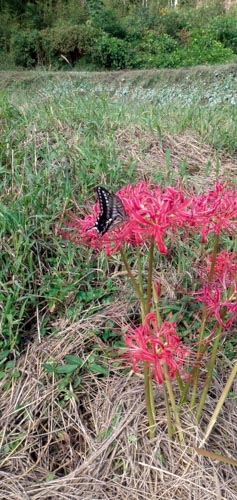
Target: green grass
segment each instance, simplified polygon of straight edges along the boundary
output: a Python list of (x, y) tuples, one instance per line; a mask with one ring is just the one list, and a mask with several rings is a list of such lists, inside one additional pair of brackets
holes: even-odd
[[(1, 189), (0, 218), (1, 256), (0, 287), (1, 327), (0, 346), (3, 350), (2, 359), (6, 358), (10, 352), (20, 352), (31, 338), (37, 334), (41, 336), (56, 331), (55, 318), (64, 317), (74, 320), (99, 308), (113, 299), (116, 294), (115, 285), (108, 280), (107, 264), (102, 255), (95, 260), (92, 252), (63, 242), (57, 231), (68, 210), (75, 206), (74, 199), (79, 206), (86, 208), (85, 200), (94, 200), (94, 185), (101, 184), (116, 190), (142, 176), (136, 170), (136, 156), (126, 155), (126, 148), (116, 140), (119, 135), (126, 132), (128, 139), (140, 155), (146, 150), (147, 144), (142, 138), (135, 141), (134, 131), (137, 126), (142, 133), (165, 140), (166, 134), (195, 134), (203, 144), (207, 143), (221, 153), (236, 154), (237, 143), (236, 66), (176, 71), (83, 74), (79, 73), (55, 74), (31, 72), (1, 74), (1, 142), (0, 185)], [(156, 171), (153, 180), (164, 183), (168, 173)], [(181, 162), (180, 173), (184, 178), (191, 175)], [(167, 149), (167, 169), (169, 169), (169, 153)], [(148, 163), (144, 168), (144, 173), (150, 168)]]

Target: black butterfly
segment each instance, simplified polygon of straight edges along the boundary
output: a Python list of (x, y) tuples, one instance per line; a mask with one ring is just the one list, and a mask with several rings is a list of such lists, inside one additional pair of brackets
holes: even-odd
[(113, 193), (111, 193), (106, 189), (100, 186), (99, 185), (96, 189), (98, 195), (100, 210), (100, 212), (95, 222), (94, 226), (88, 228), (87, 230), (95, 229), (100, 235), (104, 235), (109, 229), (111, 229), (125, 221), (128, 217), (122, 202), (118, 196)]

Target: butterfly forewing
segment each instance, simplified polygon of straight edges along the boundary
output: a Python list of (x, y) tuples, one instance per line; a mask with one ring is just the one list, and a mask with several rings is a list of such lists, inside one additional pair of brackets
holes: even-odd
[(127, 215), (124, 207), (122, 202), (118, 196), (110, 192), (106, 189), (102, 187), (98, 186), (96, 189), (98, 196), (99, 201), (100, 213), (96, 220), (94, 226), (87, 229), (96, 229), (98, 233), (102, 235), (106, 233), (108, 230), (113, 228), (120, 224), (127, 219)]

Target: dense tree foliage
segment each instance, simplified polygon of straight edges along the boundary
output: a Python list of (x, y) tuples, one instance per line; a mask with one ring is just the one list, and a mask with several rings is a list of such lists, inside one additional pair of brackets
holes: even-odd
[(119, 2), (115, 0), (37, 0), (0, 0), (0, 45), (3, 61), (28, 68), (34, 67), (38, 65), (57, 68), (68, 67), (95, 69), (106, 68), (111, 69), (190, 66), (195, 64), (228, 62), (236, 59), (237, 47), (237, 10), (226, 14), (221, 1), (206, 7), (197, 7), (191, 0), (183, 1), (177, 7), (177, 2), (134, 0)]

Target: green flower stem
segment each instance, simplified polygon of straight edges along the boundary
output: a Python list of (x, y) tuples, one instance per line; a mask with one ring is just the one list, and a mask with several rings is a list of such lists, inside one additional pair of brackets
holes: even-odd
[(206, 380), (205, 384), (200, 400), (197, 411), (196, 416), (197, 421), (199, 421), (201, 416), (202, 410), (205, 403), (206, 398), (210, 385), (213, 373), (215, 362), (217, 352), (219, 345), (220, 339), (220, 335), (222, 330), (222, 326), (220, 325), (219, 325), (215, 339), (213, 344), (211, 356), (208, 366), (208, 371)]
[[(147, 289), (147, 295), (145, 308), (145, 312), (147, 315), (150, 311), (151, 307), (152, 285), (153, 267), (154, 245), (154, 237), (151, 238), (151, 239), (149, 255), (148, 274)], [(150, 376), (150, 371), (148, 368), (149, 372), (149, 377), (148, 381), (149, 389), (149, 396), (150, 408), (152, 415), (153, 421), (155, 417), (154, 395), (153, 391), (152, 380)], [(145, 372), (144, 375), (145, 377)]]
[(143, 294), (143, 289), (142, 272), (141, 257), (140, 248), (138, 245), (136, 248), (137, 261), (138, 275), (138, 277), (139, 287), (142, 294)]
[[(204, 330), (207, 317), (207, 316), (208, 315), (203, 313), (203, 317), (200, 329), (199, 338), (200, 339), (201, 337), (201, 343), (199, 343), (196, 363), (194, 367), (191, 371), (189, 375), (189, 378), (182, 390), (182, 394), (180, 399), (179, 406), (181, 406), (181, 405), (188, 400), (186, 400), (189, 389), (193, 381), (194, 381), (193, 396), (195, 402), (197, 387), (197, 382), (195, 383), (196, 377), (195, 379), (195, 375), (198, 371), (199, 365), (202, 358), (205, 352), (206, 346), (203, 346), (203, 342), (202, 342), (204, 334)], [(192, 403), (192, 401), (191, 400), (190, 407)]]
[(163, 367), (165, 378), (166, 386), (168, 391), (169, 397), (174, 415), (179, 438), (181, 445), (185, 445), (183, 433), (181, 426), (181, 422), (180, 422), (178, 409), (176, 405), (172, 387), (170, 379), (167, 368), (167, 367), (164, 363)]
[(130, 279), (139, 299), (142, 313), (143, 317), (144, 315), (145, 307), (145, 303), (143, 295), (137, 282), (135, 278), (127, 261), (124, 251), (122, 247), (120, 247), (120, 251), (121, 257), (127, 272)]
[(184, 390), (184, 385), (179, 372), (180, 371), (176, 370), (176, 380), (180, 390), (181, 395), (182, 394)]
[[(197, 410), (196, 416), (198, 422), (200, 419), (203, 408), (210, 385), (214, 368), (215, 361), (219, 345), (220, 339), (220, 335), (222, 330), (222, 326), (220, 324), (217, 329), (217, 333), (213, 344), (211, 356), (208, 367), (208, 372), (205, 384), (200, 400)], [(210, 342), (210, 340), (205, 346), (201, 348), (199, 360), (201, 360), (203, 355), (205, 352)], [(221, 319), (224, 320), (227, 311), (225, 307), (223, 307), (220, 313)], [(228, 295), (229, 300), (234, 292), (234, 283), (230, 289)], [(183, 401), (184, 392), (185, 392), (185, 398), (187, 394), (186, 386), (180, 401), (180, 405)], [(197, 376), (194, 382), (194, 387), (197, 391)], [(191, 383), (191, 377), (188, 383), (189, 387)], [(214, 276), (210, 272), (209, 278)], [(190, 374), (195, 373), (196, 367), (195, 367), (192, 373)], [(192, 403), (193, 403), (192, 399), (190, 405), (193, 409)], [(218, 238), (216, 238), (217, 243)], [(195, 395), (196, 398), (196, 392)], [(213, 259), (214, 261), (214, 256)]]
[(187, 395), (192, 382), (191, 374), (190, 372), (189, 379), (186, 383), (183, 389), (182, 388), (182, 392), (179, 403), (179, 409), (181, 408), (182, 404), (187, 402)]
[(163, 382), (164, 399), (165, 397), (166, 412), (168, 428), (168, 436), (171, 441), (174, 431), (171, 419), (170, 407), (169, 402), (166, 386)]
[[(155, 413), (154, 406), (154, 399), (152, 381), (150, 375), (150, 367), (146, 364), (144, 368), (144, 375), (145, 395), (146, 407), (148, 419), (149, 427), (149, 432), (150, 438), (153, 438), (155, 434), (155, 422), (154, 417)], [(136, 292), (140, 302), (142, 321), (144, 321), (146, 306), (145, 302), (141, 288), (141, 266), (139, 272), (139, 286), (134, 276), (128, 263), (124, 252), (122, 248), (120, 248), (120, 254), (128, 275)], [(138, 260), (138, 264), (140, 267), (140, 260)]]
[(233, 382), (237, 374), (237, 361), (236, 361), (232, 369), (231, 373), (223, 390), (215, 409), (213, 413), (207, 428), (205, 436), (201, 444), (202, 447), (204, 443), (205, 443), (211, 432), (213, 427), (214, 426), (222, 407), (230, 389)]
[(147, 288), (147, 292), (146, 307), (145, 309), (147, 315), (150, 311), (151, 306), (152, 286), (153, 265), (154, 247), (154, 238), (152, 235), (151, 239), (149, 255), (148, 275)]
[[(195, 378), (195, 375), (196, 371), (200, 365), (200, 363), (210, 343), (210, 339), (202, 348), (200, 351), (198, 361), (197, 359), (196, 364), (189, 374), (189, 378), (186, 384), (183, 386), (182, 391), (181, 397), (180, 399), (179, 406), (180, 408), (183, 403), (187, 402), (187, 395), (190, 387), (194, 379), (194, 381), (194, 385), (197, 392), (197, 384), (195, 384), (194, 376)], [(191, 401), (190, 403), (190, 408), (191, 406)], [(196, 397), (196, 393), (195, 391), (195, 395)]]
[(215, 234), (214, 245), (213, 249), (212, 256), (211, 266), (208, 278), (208, 283), (210, 283), (213, 279), (215, 268), (216, 261), (218, 252), (220, 237), (220, 235), (219, 234)]
[[(145, 397), (147, 414), (148, 418), (149, 430), (149, 435), (151, 439), (154, 438), (155, 434), (155, 426), (154, 413), (153, 409), (155, 404), (151, 402), (151, 386), (150, 371), (149, 366), (145, 363), (144, 374), (145, 395)], [(152, 398), (154, 402), (153, 394), (152, 392)]]
[(202, 320), (199, 333), (199, 337), (197, 355), (195, 366), (191, 372), (190, 376), (190, 380), (188, 382), (190, 387), (190, 385), (193, 380), (193, 388), (191, 400), (190, 404), (190, 408), (193, 409), (195, 405), (197, 392), (199, 375), (200, 369), (200, 362), (202, 358), (205, 351), (205, 346), (203, 343), (205, 328), (207, 317), (207, 312), (204, 308)]
[(154, 282), (152, 285), (153, 297), (155, 308), (156, 314), (156, 318), (158, 326), (161, 327), (162, 321), (159, 308), (159, 303), (158, 298), (154, 284)]
[[(198, 384), (200, 369), (200, 362), (204, 353), (206, 349), (205, 345), (203, 345), (205, 326), (207, 318), (207, 309), (205, 306), (203, 313), (201, 325), (199, 335), (197, 358), (196, 365), (193, 371), (191, 376), (193, 381), (193, 388), (191, 400), (190, 404), (190, 408), (193, 409), (195, 405), (197, 392)], [(212, 281), (214, 275), (215, 267), (218, 251), (220, 238), (220, 234), (215, 234), (214, 243), (212, 254), (211, 266), (208, 278), (208, 284)]]
[[(151, 409), (153, 416), (154, 420), (155, 418), (155, 411), (154, 396), (152, 380), (152, 379), (149, 375), (149, 389), (150, 401)], [(149, 374), (150, 376), (150, 373)]]

